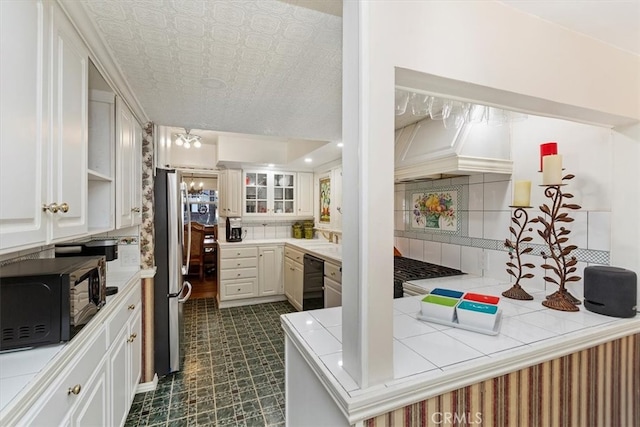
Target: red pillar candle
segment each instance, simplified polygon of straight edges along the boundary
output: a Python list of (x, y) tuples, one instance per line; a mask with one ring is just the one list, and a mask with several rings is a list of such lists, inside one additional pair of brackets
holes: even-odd
[(548, 142), (540, 145), (540, 171), (544, 170), (543, 169), (543, 157), (549, 155), (556, 155), (557, 153), (557, 143), (555, 142)]

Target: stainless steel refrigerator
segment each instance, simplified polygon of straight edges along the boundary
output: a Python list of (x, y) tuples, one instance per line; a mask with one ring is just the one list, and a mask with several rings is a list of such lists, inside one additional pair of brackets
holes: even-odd
[[(155, 370), (159, 377), (180, 370), (183, 357), (183, 303), (187, 301), (191, 294), (191, 284), (183, 278), (188, 272), (188, 254), (183, 258), (183, 248), (190, 248), (189, 239), (190, 235), (189, 212), (187, 205), (186, 187), (181, 181), (180, 175), (176, 170), (157, 168), (154, 187), (155, 207), (155, 260), (156, 270), (154, 290), (154, 330)], [(189, 230), (186, 237), (187, 245), (182, 245), (185, 238), (184, 229)], [(186, 258), (186, 265), (182, 260)]]

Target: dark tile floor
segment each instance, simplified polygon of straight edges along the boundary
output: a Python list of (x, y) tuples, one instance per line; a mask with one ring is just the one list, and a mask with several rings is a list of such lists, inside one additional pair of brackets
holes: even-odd
[(156, 390), (136, 395), (124, 426), (284, 426), (285, 413), (284, 374), (284, 337), (280, 324), (279, 316), (296, 310), (288, 303), (283, 302), (224, 309), (218, 309), (214, 298), (188, 300), (184, 308), (184, 362), (182, 371), (160, 379)]

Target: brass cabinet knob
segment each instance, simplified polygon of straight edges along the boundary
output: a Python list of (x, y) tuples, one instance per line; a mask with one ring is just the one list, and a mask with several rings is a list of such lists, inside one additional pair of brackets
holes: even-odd
[(135, 207), (130, 210), (135, 213), (138, 213), (142, 210), (138, 207)]
[(131, 334), (127, 340), (128, 343), (130, 343), (134, 341), (137, 335), (134, 333), (135, 334)]
[(331, 272), (330, 274), (331, 276), (335, 276), (335, 272)]
[(134, 304), (130, 304), (128, 307), (129, 310), (133, 310), (135, 309), (135, 305)]
[(52, 213), (57, 213), (58, 209), (58, 205), (55, 203), (48, 204), (50, 205), (43, 204), (42, 209), (45, 213), (47, 210)]
[(64, 202), (59, 205), (56, 203), (51, 203), (48, 205), (44, 204), (42, 205), (42, 209), (44, 212), (48, 211), (52, 213), (56, 213), (60, 211), (60, 212), (65, 213), (69, 211), (69, 205), (65, 202)]
[(68, 389), (68, 395), (72, 394), (77, 395), (79, 394), (81, 390), (81, 385), (79, 384), (77, 384), (71, 388)]

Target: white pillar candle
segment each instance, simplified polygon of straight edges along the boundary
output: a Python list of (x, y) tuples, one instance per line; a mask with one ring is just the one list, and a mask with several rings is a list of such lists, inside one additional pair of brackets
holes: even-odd
[(562, 155), (548, 155), (543, 157), (543, 185), (560, 185), (562, 182)]
[(515, 186), (513, 202), (512, 206), (525, 207), (531, 206), (530, 205), (531, 181), (515, 181)]

